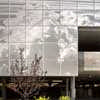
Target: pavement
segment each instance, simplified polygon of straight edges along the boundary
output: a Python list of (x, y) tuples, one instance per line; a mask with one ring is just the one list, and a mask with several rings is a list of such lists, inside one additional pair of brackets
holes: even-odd
[(78, 100), (100, 100), (100, 98), (78, 98), (80, 99), (75, 99)]

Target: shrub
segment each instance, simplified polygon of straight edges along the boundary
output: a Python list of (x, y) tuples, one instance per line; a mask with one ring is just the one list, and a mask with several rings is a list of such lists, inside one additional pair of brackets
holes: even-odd
[(71, 100), (69, 96), (62, 96), (58, 99), (61, 100)]
[(40, 97), (37, 99), (35, 100), (50, 100), (48, 96), (48, 98), (44, 97)]
[(4, 99), (0, 97), (0, 100), (2, 100)]
[[(51, 100), (49, 96), (47, 99), (44, 95), (44, 97), (40, 97), (37, 99), (36, 98), (35, 96), (34, 99), (34, 100)], [(71, 100), (69, 96), (60, 96), (59, 100)]]

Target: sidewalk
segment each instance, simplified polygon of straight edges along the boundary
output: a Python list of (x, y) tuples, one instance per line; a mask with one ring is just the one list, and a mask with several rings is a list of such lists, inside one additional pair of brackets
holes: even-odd
[(75, 99), (78, 100), (100, 100), (100, 98), (81, 98), (79, 99)]

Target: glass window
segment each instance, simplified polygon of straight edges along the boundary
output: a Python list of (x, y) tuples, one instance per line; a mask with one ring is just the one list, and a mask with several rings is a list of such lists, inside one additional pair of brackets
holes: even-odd
[(85, 52), (84, 55), (84, 70), (87, 71), (100, 71), (100, 65), (99, 67), (100, 63), (100, 53), (98, 52)]

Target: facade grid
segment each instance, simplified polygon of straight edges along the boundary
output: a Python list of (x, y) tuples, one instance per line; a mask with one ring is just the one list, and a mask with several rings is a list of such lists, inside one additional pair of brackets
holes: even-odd
[(0, 3), (0, 8), (2, 8), (2, 10), (0, 10), (0, 20), (2, 28), (0, 36), (0, 44), (1, 48), (0, 57), (0, 66), (1, 70), (0, 75), (2, 76), (11, 75), (11, 73), (10, 66), (12, 62), (16, 57), (18, 54), (18, 49), (20, 48), (24, 48), (25, 50), (24, 55), (26, 63), (26, 65), (30, 66), (30, 63), (34, 57), (35, 54), (39, 54), (38, 55), (43, 57), (42, 59), (41, 66), (43, 69), (48, 71), (48, 76), (77, 76), (78, 74), (78, 27), (81, 26), (100, 26), (100, 20), (99, 22), (100, 16), (100, 1), (98, 0), (19, 0), (1, 0)]

